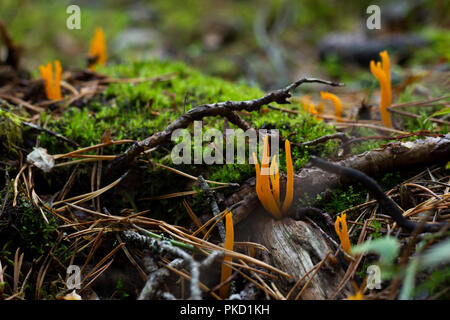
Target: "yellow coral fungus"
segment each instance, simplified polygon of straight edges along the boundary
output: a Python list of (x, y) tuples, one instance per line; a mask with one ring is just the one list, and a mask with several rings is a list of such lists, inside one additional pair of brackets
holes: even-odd
[(279, 170), (278, 165), (276, 161), (276, 155), (274, 155), (271, 165), (270, 170), (270, 180), (271, 180), (274, 197), (275, 200), (278, 207), (280, 207), (281, 204), (280, 199), (279, 180)]
[(348, 296), (347, 300), (364, 300), (364, 289), (366, 285), (366, 280), (368, 279), (365, 279), (362, 284), (360, 288), (359, 289), (355, 282), (353, 282), (353, 285), (355, 293), (356, 294)]
[(342, 104), (339, 98), (335, 95), (331, 93), (322, 91), (320, 92), (322, 100), (330, 100), (333, 102), (335, 110), (335, 114), (338, 119), (337, 121), (340, 122), (340, 120), (342, 117)]
[(349, 300), (364, 300), (364, 297), (362, 293), (358, 291), (355, 295), (351, 295), (346, 299)]
[[(224, 248), (228, 250), (233, 250), (234, 242), (234, 232), (232, 214), (230, 211), (225, 215), (225, 221), (226, 237), (225, 241)], [(232, 271), (231, 267), (224, 263), (222, 264), (221, 279), (221, 283), (225, 282), (231, 275)], [(226, 283), (219, 290), (220, 296), (225, 299), (229, 294), (230, 283)], [(224, 256), (224, 261), (228, 261), (231, 262), (232, 258), (228, 256)]]
[(293, 166), (291, 154), (290, 144), (288, 140), (285, 141), (286, 162), (287, 176), (286, 193), (285, 198), (282, 209), (282, 213), (287, 212), (290, 207), (292, 203), (293, 197), (293, 183), (294, 185), (293, 176)]
[(335, 222), (335, 229), (336, 233), (341, 241), (342, 247), (345, 252), (350, 254), (351, 245), (350, 243), (348, 231), (347, 229), (346, 214), (342, 214), (341, 216), (338, 216)]
[(372, 74), (376, 77), (380, 84), (381, 90), (380, 112), (382, 120), (384, 126), (392, 128), (392, 124), (390, 112), (386, 109), (391, 105), (392, 101), (391, 76), (390, 78), (390, 62), (387, 50), (379, 53), (383, 62), (378, 62), (375, 66), (375, 62), (372, 60), (370, 63), (370, 69)]
[(60, 100), (62, 96), (61, 95), (61, 88), (60, 86), (62, 70), (60, 62), (56, 59), (54, 63), (55, 67), (54, 77), (53, 74), (53, 67), (50, 61), (44, 66), (39, 66), (40, 73), (45, 82), (45, 90), (47, 99), (52, 100)]
[[(282, 214), (288, 211), (292, 203), (293, 197), (293, 167), (291, 155), (290, 144), (288, 140), (285, 141), (287, 175), (286, 195), (282, 206), (281, 204), (279, 182), (279, 168), (276, 160), (276, 156), (273, 157), (271, 165), (269, 170), (269, 150), (268, 135), (264, 139), (263, 155), (260, 169), (259, 162), (254, 152), (253, 156), (256, 172), (256, 191), (259, 199), (265, 209), (271, 213), (274, 217), (278, 219), (282, 217)], [(270, 184), (271, 181), (272, 185), (272, 190)], [(269, 177), (270, 175), (270, 182), (269, 181)]]
[(90, 50), (89, 54), (94, 60), (92, 61), (94, 62), (89, 65), (89, 69), (94, 70), (96, 64), (103, 65), (105, 64), (107, 59), (106, 50), (106, 45), (105, 36), (103, 31), (101, 27), (97, 27), (95, 31), (94, 36), (91, 42)]
[[(318, 115), (318, 112), (315, 107), (313, 103), (309, 103), (308, 106), (308, 107), (307, 111), (312, 114), (317, 115)], [(316, 118), (318, 118), (317, 116)]]

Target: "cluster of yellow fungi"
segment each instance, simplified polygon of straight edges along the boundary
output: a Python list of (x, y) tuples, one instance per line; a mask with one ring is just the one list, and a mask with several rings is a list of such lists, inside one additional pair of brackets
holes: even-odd
[(276, 155), (273, 158), (269, 169), (270, 155), (268, 136), (264, 138), (263, 154), (260, 168), (256, 154), (253, 152), (253, 159), (255, 164), (256, 174), (256, 189), (257, 195), (264, 208), (273, 215), (277, 219), (281, 218), (283, 214), (287, 212), (291, 206), (293, 198), (293, 167), (291, 155), (290, 144), (288, 140), (285, 141), (287, 180), (285, 200), (281, 206), (280, 194), (279, 171)]
[[(61, 82), (62, 68), (60, 63), (57, 59), (54, 62), (54, 71), (51, 62), (48, 62), (44, 67), (43, 65), (39, 66), (41, 77), (44, 81), (45, 85), (45, 91), (47, 99), (52, 100), (58, 100), (62, 99), (61, 88)], [(92, 38), (89, 55), (95, 58), (94, 62), (89, 65), (89, 69), (94, 70), (96, 65), (96, 64), (103, 65), (105, 64), (107, 58), (106, 53), (106, 45), (104, 31), (100, 28), (96, 28), (93, 39)]]
[(62, 72), (61, 63), (57, 60), (54, 61), (55, 69), (53, 73), (53, 67), (51, 62), (49, 62), (44, 66), (41, 65), (39, 68), (41, 75), (45, 82), (45, 89), (46, 97), (50, 100), (60, 100), (62, 96), (61, 95), (61, 89), (60, 84)]
[[(227, 250), (233, 251), (234, 243), (234, 232), (232, 215), (231, 211), (227, 211), (225, 218), (226, 240), (225, 238), (224, 248)], [(222, 262), (221, 279), (221, 283), (223, 283), (232, 275), (232, 270), (230, 266)], [(222, 298), (226, 298), (229, 294), (230, 284), (229, 282), (222, 285), (219, 290), (219, 294)], [(224, 256), (224, 262), (231, 262), (232, 258), (228, 256)]]
[[(380, 85), (381, 91), (381, 96), (379, 108), (383, 125), (392, 129), (392, 124), (390, 112), (387, 108), (392, 104), (392, 90), (390, 70), (390, 59), (387, 50), (380, 52), (381, 62), (374, 63), (373, 59), (370, 63), (370, 71), (377, 79)], [(330, 100), (333, 102), (335, 110), (335, 115), (338, 122), (341, 122), (342, 116), (342, 104), (338, 96), (328, 92), (320, 92), (322, 100)], [(309, 96), (307, 95), (301, 99), (304, 110), (314, 115), (319, 119), (323, 109), (323, 105), (321, 102), (316, 109)]]
[[(302, 104), (305, 111), (311, 114), (316, 115), (316, 119), (320, 119), (320, 116), (323, 112), (324, 105), (322, 101), (316, 106), (312, 103), (309, 95), (307, 95), (300, 99)], [(333, 102), (335, 110), (335, 115), (339, 123), (342, 117), (342, 104), (338, 96), (328, 92), (320, 92), (322, 100), (330, 100)]]

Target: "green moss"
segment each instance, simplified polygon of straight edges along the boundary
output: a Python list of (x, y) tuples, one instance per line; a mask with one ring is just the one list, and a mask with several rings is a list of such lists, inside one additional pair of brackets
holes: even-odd
[[(47, 252), (53, 245), (56, 240), (57, 234), (56, 232), (58, 225), (56, 218), (52, 215), (47, 215), (47, 219), (49, 220), (49, 225), (44, 221), (40, 212), (30, 203), (21, 197), (18, 202), (17, 212), (21, 215), (17, 223), (17, 227), (20, 232), (20, 238), (22, 239), (22, 243), (20, 246), (24, 251), (32, 256), (36, 256), (37, 257)], [(60, 248), (64, 250), (66, 248)]]
[(0, 109), (0, 142), (6, 150), (9, 150), (9, 152), (16, 153), (16, 147), (22, 144), (23, 140), (22, 135), (21, 122), (23, 119), (19, 116), (11, 112)]
[(222, 181), (237, 182), (242, 181), (249, 178), (255, 174), (254, 167), (250, 165), (238, 165), (228, 164), (223, 166), (222, 170), (214, 170), (212, 174), (210, 175), (209, 179), (216, 181)]
[(356, 205), (363, 203), (365, 199), (367, 191), (359, 185), (353, 186), (355, 185), (350, 185), (347, 189), (343, 189), (339, 188), (334, 190), (331, 196), (329, 201), (325, 202), (323, 206), (324, 210), (332, 214), (337, 214), (344, 210)]
[(448, 300), (450, 297), (450, 293), (446, 289), (450, 284), (450, 267), (448, 266), (444, 267), (433, 270), (431, 274), (424, 282), (420, 284), (416, 290), (416, 294), (424, 293), (428, 296), (432, 296), (436, 294), (442, 293), (438, 299), (443, 300)]
[[(169, 123), (194, 106), (200, 104), (221, 101), (251, 99), (263, 95), (260, 90), (244, 85), (235, 85), (217, 78), (207, 77), (183, 64), (158, 61), (137, 62), (126, 65), (118, 65), (100, 70), (113, 77), (142, 78), (149, 78), (169, 74), (175, 74), (169, 80), (157, 82), (149, 81), (136, 84), (123, 83), (111, 84), (99, 100), (93, 102), (81, 110), (69, 107), (61, 119), (51, 120), (49, 125), (59, 132), (84, 146), (99, 142), (101, 136), (106, 129), (110, 129), (113, 140), (118, 140), (123, 138), (140, 140), (158, 131), (164, 130)], [(41, 134), (42, 143), (51, 148), (55, 139)], [(223, 120), (218, 121), (214, 119), (205, 119), (204, 124), (219, 127)], [(115, 150), (119, 152), (124, 150), (119, 147)], [(156, 111), (160, 115), (153, 115)]]
[[(24, 254), (25, 260), (29, 262), (34, 261), (45, 256), (54, 248), (52, 255), (55, 259), (65, 265), (70, 259), (72, 253), (63, 242), (59, 243), (55, 246), (58, 236), (57, 228), (59, 224), (55, 216), (47, 213), (48, 225), (43, 219), (40, 211), (36, 208), (26, 199), (19, 195), (16, 207), (8, 209), (8, 213), (3, 216), (0, 222), (2, 226), (0, 229), (0, 239), (5, 239), (0, 248), (0, 259), (4, 264), (4, 268), (7, 264), (9, 268), (14, 269), (14, 257), (18, 247), (20, 254)], [(50, 283), (44, 283), (40, 290), (44, 297), (54, 299), (54, 295), (62, 289), (62, 282), (54, 281)], [(34, 295), (35, 290), (32, 282), (28, 281), (24, 291), (26, 297), (30, 297)], [(22, 270), (19, 275), (19, 286), (25, 278), (28, 269), (22, 266)], [(61, 267), (56, 264), (50, 267), (50, 270)], [(56, 282), (61, 284), (58, 290), (55, 289)], [(60, 274), (64, 274), (66, 270), (60, 270)], [(46, 279), (54, 277), (49, 275)], [(7, 204), (8, 208), (11, 205)]]
[[(113, 140), (128, 139), (142, 140), (155, 132), (164, 130), (168, 124), (190, 109), (200, 104), (232, 100), (238, 101), (252, 99), (262, 96), (264, 92), (255, 87), (251, 87), (243, 83), (235, 84), (218, 78), (206, 76), (182, 63), (152, 60), (154, 61), (136, 62), (129, 64), (111, 66), (100, 70), (110, 76), (117, 78), (152, 78), (163, 75), (173, 75), (164, 81), (149, 81), (136, 84), (124, 83), (111, 84), (100, 98), (81, 109), (70, 106), (60, 119), (49, 119), (49, 127), (84, 146), (98, 143), (104, 131), (109, 128)], [(332, 126), (327, 126), (306, 114), (295, 116), (272, 110), (266, 113), (253, 112), (242, 117), (257, 128), (278, 128), (282, 136), (298, 143), (311, 140), (335, 131)], [(293, 150), (293, 158), (297, 167), (301, 167), (307, 160), (311, 152), (328, 152), (333, 150), (337, 144), (332, 142), (319, 147)], [(41, 134), (41, 144), (52, 153), (61, 153), (60, 145), (54, 143), (56, 138)], [(203, 128), (216, 128), (222, 131), (224, 119), (219, 117), (203, 119)], [(237, 175), (229, 170), (229, 178), (241, 180), (249, 175)], [(118, 146), (111, 149), (115, 153), (123, 152), (127, 146)], [(248, 174), (248, 168), (243, 167), (237, 171)], [(221, 173), (214, 176), (224, 178), (228, 175)], [(282, 166), (286, 162), (282, 154)]]
[(382, 225), (381, 221), (375, 220), (375, 219), (371, 222), (370, 226), (375, 229), (375, 231), (371, 233), (372, 238), (375, 239), (380, 238), (382, 235), (380, 231)]
[(117, 281), (116, 286), (116, 290), (115, 292), (117, 296), (120, 300), (124, 300), (130, 298), (130, 294), (125, 291), (124, 288), (123, 281), (120, 277)]
[(394, 172), (389, 172), (384, 175), (381, 180), (381, 183), (384, 188), (389, 189), (387, 188), (392, 188), (398, 185), (403, 182), (406, 178), (405, 176), (402, 176), (400, 171), (396, 171)]
[(448, 61), (450, 58), (450, 53), (448, 49), (450, 45), (450, 35), (448, 30), (442, 28), (430, 27), (424, 27), (420, 32), (421, 36), (422, 36), (429, 41), (429, 44), (421, 50), (418, 50), (410, 64), (418, 64), (433, 63), (440, 59), (445, 59)]

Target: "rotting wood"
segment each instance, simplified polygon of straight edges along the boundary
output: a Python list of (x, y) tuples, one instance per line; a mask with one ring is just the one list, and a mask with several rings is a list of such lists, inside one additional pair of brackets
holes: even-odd
[[(328, 253), (337, 251), (335, 245), (325, 238), (320, 230), (308, 222), (295, 220), (289, 217), (277, 220), (262, 212), (254, 213), (239, 225), (237, 234), (267, 247), (270, 252), (271, 264), (291, 275), (291, 279), (279, 277), (275, 284), (283, 294), (287, 294), (297, 280), (301, 278), (318, 263), (325, 258)], [(337, 288), (345, 273), (342, 264), (333, 264), (332, 259), (327, 259), (317, 273), (313, 272), (304, 279), (298, 289), (302, 288), (311, 276), (312, 280), (299, 298), (305, 300), (321, 300), (329, 298)], [(346, 298), (350, 293), (350, 287), (346, 287), (336, 299)]]

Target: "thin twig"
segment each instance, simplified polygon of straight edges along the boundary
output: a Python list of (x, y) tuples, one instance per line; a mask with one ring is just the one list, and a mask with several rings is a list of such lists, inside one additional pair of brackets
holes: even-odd
[(79, 144), (68, 138), (58, 133), (42, 127), (32, 123), (23, 121), (22, 124), (31, 128), (34, 130), (42, 132), (44, 132), (57, 138), (58, 139), (63, 141), (69, 144), (74, 147), (78, 148), (79, 146)]
[(287, 99), (291, 97), (291, 92), (304, 83), (320, 83), (335, 86), (341, 86), (344, 84), (312, 78), (308, 78), (304, 77), (282, 89), (277, 90), (269, 93), (260, 98), (244, 101), (230, 101), (201, 105), (190, 110), (175, 120), (162, 132), (158, 132), (147, 138), (134, 144), (123, 154), (119, 156), (109, 165), (109, 169), (107, 175), (112, 179), (126, 170), (131, 162), (142, 152), (145, 150), (170, 141), (172, 133), (177, 129), (181, 129), (186, 128), (192, 122), (211, 116), (222, 116), (228, 119), (232, 123), (243, 129), (247, 130), (251, 127), (237, 115), (236, 111), (254, 111), (258, 110), (263, 106), (275, 102), (279, 104), (287, 104), (291, 103)]

